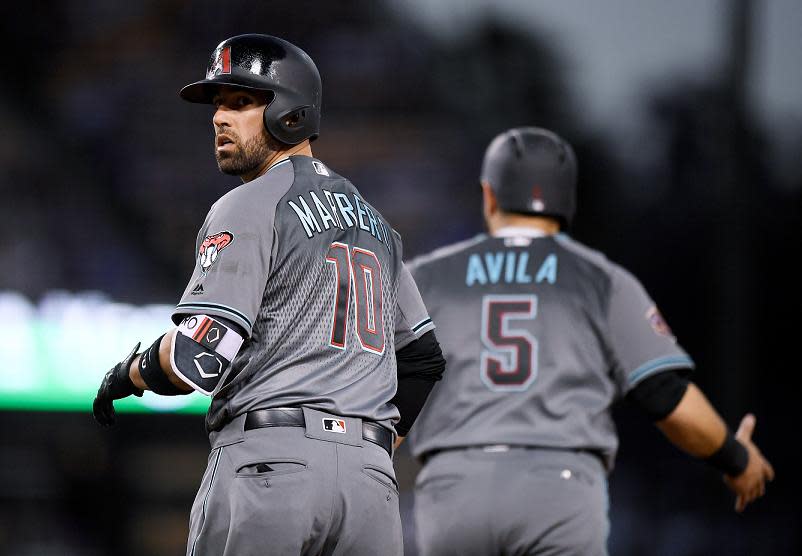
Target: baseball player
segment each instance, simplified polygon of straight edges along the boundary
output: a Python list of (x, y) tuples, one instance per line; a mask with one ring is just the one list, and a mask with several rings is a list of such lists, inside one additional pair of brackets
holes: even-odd
[(141, 354), (138, 346), (106, 374), (94, 403), (94, 415), (103, 426), (115, 422), (113, 400), (148, 390), (164, 395), (180, 395), (194, 390), (212, 397), (206, 420), (212, 451), (191, 514), (187, 555), (257, 554), (402, 555), (402, 540), (397, 487), (391, 458), (396, 436), (404, 437), (445, 365), (422, 299), (402, 260), (401, 239), (349, 181), (312, 156), (310, 143), (319, 133), (322, 82), (313, 61), (299, 48), (281, 39), (264, 35), (241, 35), (226, 39), (214, 50), (205, 79), (184, 87), (179, 94), (189, 102), (214, 104), (215, 155), (221, 172), (241, 177), (243, 182), (214, 203), (197, 235), (194, 272), (172, 317), (176, 326)]
[(644, 410), (671, 442), (692, 455), (704, 459), (721, 471), (735, 495), (738, 512), (764, 493), (765, 483), (773, 478), (773, 470), (751, 439), (755, 417), (747, 415), (734, 436), (688, 375), (693, 366), (638, 280), (624, 269), (560, 231), (571, 222), (575, 207), (576, 159), (571, 147), (551, 131), (530, 127), (509, 130), (495, 138), (486, 150), (481, 175), (484, 217), (489, 233), (436, 251), (409, 264), (430, 314), (439, 324), (439, 338), (450, 370), (435, 388), (409, 437), (413, 455), (424, 462), (415, 489), (415, 520), (419, 547), (423, 555), (605, 555), (608, 530), (606, 478), (612, 467), (618, 443), (610, 406), (624, 396)]

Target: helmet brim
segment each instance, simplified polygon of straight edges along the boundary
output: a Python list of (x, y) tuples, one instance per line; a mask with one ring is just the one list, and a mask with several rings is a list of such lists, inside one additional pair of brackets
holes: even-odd
[(180, 97), (184, 100), (193, 103), (212, 104), (214, 97), (222, 86), (227, 86), (255, 91), (272, 92), (268, 89), (261, 87), (251, 86), (244, 84), (240, 81), (222, 79), (205, 79), (185, 86), (179, 92)]

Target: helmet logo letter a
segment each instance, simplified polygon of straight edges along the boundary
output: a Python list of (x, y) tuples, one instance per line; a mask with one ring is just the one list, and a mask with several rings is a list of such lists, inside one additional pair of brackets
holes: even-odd
[(231, 46), (226, 46), (217, 52), (214, 63), (210, 67), (207, 73), (207, 79), (210, 79), (218, 75), (231, 73)]

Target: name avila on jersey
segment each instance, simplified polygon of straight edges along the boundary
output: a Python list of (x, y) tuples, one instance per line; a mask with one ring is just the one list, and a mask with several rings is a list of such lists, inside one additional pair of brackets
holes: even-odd
[(308, 238), (312, 238), (315, 233), (322, 233), (336, 227), (342, 230), (355, 227), (367, 232), (387, 247), (388, 251), (392, 250), (390, 238), (390, 228), (382, 222), (381, 218), (373, 212), (369, 206), (356, 194), (350, 196), (346, 194), (322, 189), (326, 202), (324, 203), (315, 191), (308, 191), (307, 195), (312, 202), (306, 202), (305, 196), (299, 195), (296, 200), (287, 200), (288, 204), (297, 215)]
[(501, 251), (470, 254), (466, 267), (466, 286), (482, 285), (504, 283), (511, 284), (546, 283), (555, 284), (557, 277), (558, 259), (555, 253), (548, 254), (539, 266), (534, 278), (530, 272), (529, 263), (529, 252), (523, 251), (506, 250)]

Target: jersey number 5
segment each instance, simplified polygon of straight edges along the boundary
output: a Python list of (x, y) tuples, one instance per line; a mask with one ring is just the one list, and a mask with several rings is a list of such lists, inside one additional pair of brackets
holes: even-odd
[(330, 246), (326, 259), (328, 263), (334, 265), (337, 282), (333, 311), (331, 335), (329, 345), (340, 350), (345, 350), (349, 315), (351, 292), (355, 291), (356, 320), (357, 334), (362, 348), (366, 351), (379, 354), (384, 353), (384, 334), (382, 316), (382, 294), (381, 267), (378, 259), (372, 251), (334, 241)]
[(534, 320), (537, 315), (537, 295), (487, 295), (483, 297), (481, 338), (484, 348), (481, 353), (481, 378), (488, 388), (495, 391), (522, 391), (527, 389), (536, 378), (538, 367), (538, 341), (525, 329), (512, 326), (510, 320)]

